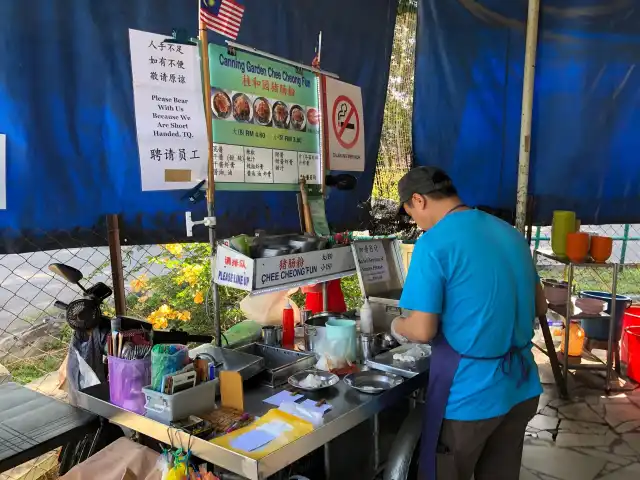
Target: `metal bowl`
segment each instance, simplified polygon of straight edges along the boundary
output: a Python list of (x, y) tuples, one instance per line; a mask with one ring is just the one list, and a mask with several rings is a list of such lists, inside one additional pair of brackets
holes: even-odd
[(372, 394), (378, 394), (390, 389), (402, 383), (403, 379), (399, 376), (383, 372), (370, 370), (350, 374), (344, 377), (344, 382), (349, 386), (363, 393)]
[[(332, 373), (319, 370), (304, 370), (293, 375), (288, 378), (288, 383), (298, 389), (309, 391), (314, 391), (319, 390), (333, 386), (339, 382), (339, 377)], [(310, 374), (312, 374), (322, 378), (323, 383), (321, 387), (313, 388), (304, 387), (299, 383), (303, 380)]]

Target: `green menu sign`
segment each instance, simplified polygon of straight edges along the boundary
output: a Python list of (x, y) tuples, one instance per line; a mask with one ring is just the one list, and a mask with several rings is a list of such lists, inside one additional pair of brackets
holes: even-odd
[(300, 177), (304, 176), (309, 184), (319, 185), (321, 181), (320, 128), (321, 123), (318, 96), (318, 80), (315, 74), (297, 69), (290, 65), (240, 51), (231, 56), (226, 47), (210, 44), (209, 49), (211, 92), (211, 104), (213, 115), (214, 173), (217, 187), (223, 189), (270, 190), (297, 190)]

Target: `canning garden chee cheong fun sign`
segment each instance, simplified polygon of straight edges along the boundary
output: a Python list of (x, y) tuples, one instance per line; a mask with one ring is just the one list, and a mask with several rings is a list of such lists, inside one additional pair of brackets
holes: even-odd
[(188, 189), (207, 177), (208, 145), (204, 107), (202, 99), (202, 83), (200, 63), (196, 46), (165, 43), (166, 36), (135, 30), (129, 30), (136, 124), (141, 176), (142, 191)]
[(232, 56), (226, 47), (210, 44), (209, 48), (214, 154), (214, 177), (218, 188), (244, 190), (296, 190), (301, 176), (305, 177), (308, 184), (321, 184), (320, 119), (318, 103), (318, 81), (316, 75), (289, 65), (237, 50)]

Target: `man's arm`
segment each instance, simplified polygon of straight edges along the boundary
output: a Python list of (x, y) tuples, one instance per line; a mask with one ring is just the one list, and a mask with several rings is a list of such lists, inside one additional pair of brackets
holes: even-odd
[(439, 315), (435, 314), (416, 311), (411, 311), (408, 317), (405, 318), (399, 317), (395, 319), (393, 327), (396, 333), (404, 337), (411, 342), (416, 343), (428, 343), (436, 336), (438, 329)]

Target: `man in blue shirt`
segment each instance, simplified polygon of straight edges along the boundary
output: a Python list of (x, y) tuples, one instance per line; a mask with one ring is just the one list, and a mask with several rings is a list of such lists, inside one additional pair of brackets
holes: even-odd
[(436, 463), (439, 479), (468, 480), (475, 474), (475, 480), (518, 480), (526, 424), (534, 416), (542, 389), (531, 350), (535, 316), (546, 313), (546, 304), (528, 245), (520, 233), (500, 219), (464, 205), (450, 179), (441, 169), (420, 166), (407, 173), (398, 183), (402, 208), (425, 232), (416, 243), (399, 307), (411, 312), (404, 318), (396, 318), (391, 330), (399, 340), (432, 344), (432, 354), (422, 439), (420, 463), (421, 479), (436, 480)]

